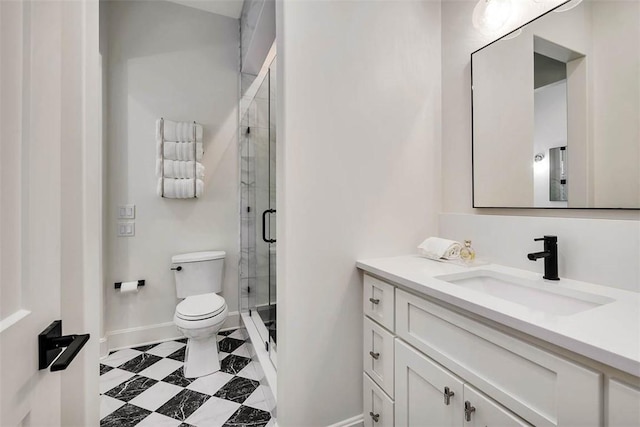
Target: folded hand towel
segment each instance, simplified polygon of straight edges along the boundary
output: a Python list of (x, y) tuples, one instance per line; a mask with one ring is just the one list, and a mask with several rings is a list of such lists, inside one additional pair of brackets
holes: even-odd
[(200, 161), (203, 156), (203, 144), (200, 142), (197, 143), (197, 151), (195, 160), (194, 158), (194, 149), (193, 142), (164, 142), (164, 150), (161, 149), (161, 142), (157, 140), (156, 147), (156, 157), (159, 158), (163, 156), (167, 160), (193, 161), (194, 160)]
[[(159, 178), (157, 186), (157, 195), (163, 196), (162, 189), (164, 179), (164, 198), (173, 198), (177, 199), (190, 198), (194, 198), (194, 184), (193, 179), (183, 179), (163, 178)], [(202, 180), (198, 179), (196, 181), (196, 197), (201, 197), (203, 192), (204, 184)]]
[[(195, 164), (196, 173), (198, 179), (204, 179), (204, 167), (200, 162), (186, 161), (181, 161), (167, 160), (157, 159), (156, 164), (156, 176), (160, 177), (163, 176), (166, 178), (194, 178), (194, 162)], [(161, 172), (163, 162), (164, 164), (164, 173)]]
[(458, 259), (459, 257), (462, 246), (459, 242), (435, 237), (429, 237), (418, 246), (418, 251), (421, 256), (432, 259), (438, 259), (442, 258), (449, 259)]
[(162, 136), (162, 130), (161, 119), (156, 120), (156, 138), (159, 142), (162, 138), (164, 141), (181, 142), (194, 142), (194, 134), (193, 130), (195, 125), (196, 135), (196, 141), (201, 143), (203, 136), (203, 127), (199, 124), (195, 124), (192, 122), (176, 122), (168, 120), (164, 120), (163, 139)]

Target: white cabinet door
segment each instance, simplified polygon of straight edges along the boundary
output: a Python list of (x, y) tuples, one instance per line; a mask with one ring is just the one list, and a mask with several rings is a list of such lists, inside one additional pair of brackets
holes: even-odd
[[(438, 427), (461, 426), (463, 416), (463, 382), (457, 377), (414, 349), (399, 340), (396, 340), (396, 371), (395, 388), (396, 392), (395, 411), (395, 426), (400, 427), (410, 426), (415, 427)], [(448, 399), (444, 398), (446, 389), (449, 395)]]
[(371, 379), (367, 374), (363, 374), (363, 405), (364, 427), (392, 427), (394, 424), (394, 403)]
[(640, 389), (636, 387), (611, 379), (609, 382), (607, 427), (635, 427), (640, 426)]
[(518, 417), (491, 399), (481, 393), (468, 384), (464, 384), (464, 398), (463, 417), (465, 426), (474, 427), (499, 427), (516, 426), (529, 427), (532, 425)]

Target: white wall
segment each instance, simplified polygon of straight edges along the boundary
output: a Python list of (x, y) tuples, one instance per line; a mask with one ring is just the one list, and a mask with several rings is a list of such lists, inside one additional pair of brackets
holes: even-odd
[[(141, 341), (165, 338), (176, 331), (171, 325), (177, 299), (169, 260), (173, 254), (212, 249), (227, 251), (223, 294), (231, 311), (237, 311), (238, 216), (238, 187), (237, 126), (239, 54), (239, 20), (162, 1), (117, 1), (108, 3), (108, 93), (107, 200), (104, 217), (107, 224), (105, 240), (106, 331), (112, 348)], [(180, 200), (162, 199), (156, 195), (155, 156), (155, 120), (161, 117), (171, 120), (197, 121), (204, 126), (204, 165), (206, 169), (204, 196), (198, 199)], [(136, 236), (131, 238), (116, 237), (116, 207), (121, 204), (136, 204)], [(113, 290), (113, 282), (146, 279), (146, 285), (138, 294), (122, 295)], [(118, 333), (131, 328), (144, 328), (136, 336)], [(153, 325), (166, 325), (154, 330)]]
[(412, 252), (424, 237), (436, 233), (440, 181), (440, 2), (305, 1), (277, 3), (278, 83), (278, 225), (278, 424), (282, 426), (326, 426), (362, 413), (362, 280), (355, 266), (356, 259)]

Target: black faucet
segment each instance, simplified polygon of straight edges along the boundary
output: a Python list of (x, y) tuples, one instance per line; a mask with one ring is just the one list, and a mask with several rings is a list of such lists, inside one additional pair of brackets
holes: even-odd
[(529, 253), (527, 256), (529, 260), (535, 261), (540, 258), (544, 258), (544, 268), (545, 272), (543, 278), (549, 280), (560, 280), (558, 276), (558, 261), (557, 240), (557, 236), (546, 235), (542, 238), (535, 238), (534, 241), (544, 241), (544, 251), (540, 252)]

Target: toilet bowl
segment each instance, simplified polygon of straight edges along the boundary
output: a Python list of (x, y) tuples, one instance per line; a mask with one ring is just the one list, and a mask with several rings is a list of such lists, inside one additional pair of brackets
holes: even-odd
[(217, 334), (229, 314), (225, 299), (214, 293), (208, 294), (196, 295), (188, 297), (177, 305), (174, 317), (174, 322), (178, 330), (188, 339), (185, 357), (184, 374), (186, 378), (194, 378), (210, 374), (220, 370), (220, 366), (217, 345)]
[(173, 268), (175, 274), (177, 297), (184, 298), (176, 307), (174, 318), (174, 323), (179, 331), (188, 338), (184, 363), (184, 375), (188, 378), (194, 378), (208, 375), (220, 370), (220, 365), (217, 346), (217, 333), (224, 323), (228, 315), (228, 307), (223, 297), (216, 293), (222, 291), (223, 264), (226, 253), (222, 251), (207, 251), (178, 255), (172, 257)]

